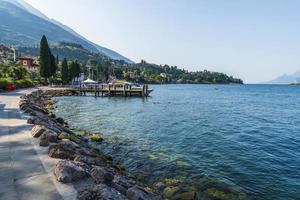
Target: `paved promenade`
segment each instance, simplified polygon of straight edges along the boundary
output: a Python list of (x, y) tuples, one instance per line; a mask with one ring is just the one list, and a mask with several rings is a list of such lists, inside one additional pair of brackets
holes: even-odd
[(61, 196), (57, 190), (58, 187), (54, 184), (53, 177), (51, 177), (50, 169), (47, 170), (45, 163), (41, 161), (41, 155), (38, 154), (33, 139), (30, 135), (31, 126), (27, 125), (25, 120), (21, 118), (18, 107), (19, 96), (31, 90), (22, 90), (8, 93), (0, 93), (0, 199), (7, 200), (54, 200), (67, 199)]

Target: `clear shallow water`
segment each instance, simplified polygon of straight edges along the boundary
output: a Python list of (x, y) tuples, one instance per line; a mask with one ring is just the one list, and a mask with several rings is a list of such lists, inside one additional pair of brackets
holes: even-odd
[(206, 177), (230, 184), (244, 192), (252, 199), (300, 199), (300, 87), (268, 85), (156, 85), (151, 96), (147, 99), (115, 97), (108, 98), (82, 97), (59, 97), (57, 115), (62, 116), (69, 122), (70, 126), (91, 131), (100, 131), (106, 139), (106, 143), (99, 147), (110, 153), (113, 157), (141, 179), (151, 183), (155, 183), (164, 179), (179, 176), (186, 177), (190, 181), (198, 183)]

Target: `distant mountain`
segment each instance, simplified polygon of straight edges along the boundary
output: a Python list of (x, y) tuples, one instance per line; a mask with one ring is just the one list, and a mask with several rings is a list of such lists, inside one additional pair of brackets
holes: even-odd
[(270, 81), (266, 82), (266, 84), (289, 84), (295, 82), (295, 81), (300, 82), (300, 70), (290, 75), (287, 75), (285, 74), (274, 79)]
[(49, 18), (45, 15), (22, 0), (0, 0), (0, 43), (8, 45), (30, 46), (34, 45), (39, 44), (42, 35), (46, 35), (50, 43), (58, 43), (63, 41), (67, 42), (76, 43), (81, 45), (88, 50), (94, 52), (98, 52), (103, 54), (111, 58), (119, 60), (123, 60), (127, 62), (132, 63), (132, 61), (116, 52), (96, 44), (90, 41), (83, 37), (67, 26), (55, 20)]

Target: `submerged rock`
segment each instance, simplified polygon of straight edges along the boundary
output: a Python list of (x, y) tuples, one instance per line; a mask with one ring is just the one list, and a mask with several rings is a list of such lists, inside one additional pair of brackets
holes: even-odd
[(38, 138), (36, 137), (40, 137), (47, 129), (43, 126), (39, 125), (35, 125), (35, 127), (34, 125), (31, 131), (32, 136)]
[(65, 132), (63, 132), (67, 130), (64, 130), (64, 131), (59, 134), (59, 139), (64, 140), (69, 140), (74, 142), (78, 144), (82, 143), (84, 140), (81, 139), (81, 138), (74, 134), (69, 132), (70, 133)]
[(137, 186), (132, 186), (134, 187), (129, 188), (126, 194), (127, 198), (130, 200), (151, 200), (160, 199), (153, 196), (153, 195), (149, 193), (141, 187)]
[(58, 142), (58, 138), (56, 133), (50, 130), (48, 130), (44, 132), (40, 138), (40, 146), (47, 146), (51, 143), (56, 143)]
[(73, 161), (64, 160), (60, 160), (56, 165), (54, 170), (54, 174), (56, 178), (59, 182), (67, 183), (69, 182), (76, 181), (80, 180), (84, 178), (88, 175), (87, 173), (85, 164), (79, 162)]
[(163, 182), (159, 182), (154, 185), (154, 186), (158, 191), (162, 192), (166, 187), (166, 186)]
[(235, 192), (227, 190), (224, 190), (220, 188), (209, 188), (205, 190), (204, 189), (203, 193), (206, 198), (212, 199), (229, 200), (246, 200), (246, 196), (243, 194), (239, 194)]
[(206, 199), (211, 199), (230, 200), (243, 200), (247, 199), (247, 197), (245, 193), (243, 193), (241, 189), (234, 185), (226, 182), (227, 183), (209, 177), (205, 177), (200, 180), (199, 189), (199, 196)]
[(174, 196), (176, 192), (177, 192), (181, 189), (177, 186), (176, 187), (168, 186), (170, 187), (166, 187), (163, 192), (163, 195), (164, 197), (169, 199), (170, 198)]
[(171, 198), (174, 200), (192, 200), (197, 199), (197, 196), (195, 191), (191, 191), (189, 192), (184, 192), (179, 194), (173, 195), (175, 196)]
[(110, 187), (104, 184), (99, 184), (101, 185), (96, 185), (92, 187), (87, 189), (80, 192), (79, 193), (78, 199), (81, 200), (127, 200), (127, 198), (119, 192), (113, 188)]
[(96, 142), (102, 142), (103, 140), (103, 139), (99, 133), (94, 133), (90, 135), (90, 139)]

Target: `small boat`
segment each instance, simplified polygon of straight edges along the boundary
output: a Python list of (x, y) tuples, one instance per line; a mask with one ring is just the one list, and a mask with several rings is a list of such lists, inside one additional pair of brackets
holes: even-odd
[(289, 85), (294, 86), (300, 86), (300, 81), (299, 83), (296, 79), (294, 82), (289, 84)]

